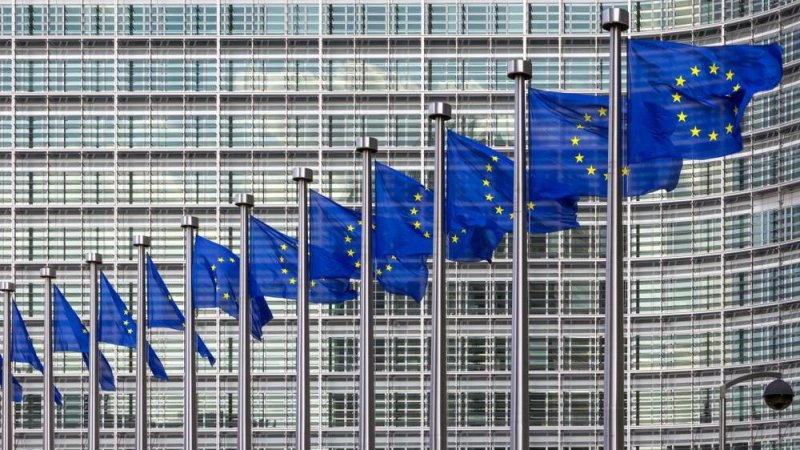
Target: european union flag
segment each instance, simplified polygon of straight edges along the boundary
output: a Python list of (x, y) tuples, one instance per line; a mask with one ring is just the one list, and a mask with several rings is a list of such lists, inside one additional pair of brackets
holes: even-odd
[[(54, 313), (54, 351), (63, 352), (74, 352), (81, 353), (84, 362), (89, 368), (89, 333), (74, 310), (58, 287), (54, 285), (54, 303), (53, 307)], [(105, 356), (99, 351), (99, 372), (101, 389), (107, 391), (116, 391), (113, 371)]]
[[(354, 278), (358, 276), (362, 262), (360, 245), (362, 229), (359, 213), (343, 206), (311, 190), (310, 232), (311, 236), (311, 276), (345, 278)], [(418, 301), (423, 297), (427, 283), (427, 266), (425, 257), (418, 255), (401, 256), (397, 255), (376, 255), (373, 264), (376, 279), (387, 292), (414, 297)]]
[[(151, 256), (147, 254), (147, 266), (148, 326), (151, 328), (168, 328), (179, 331), (184, 329), (185, 318), (174, 301), (166, 285), (152, 260)], [(212, 366), (214, 365), (216, 360), (210, 350), (199, 335), (195, 332), (196, 347), (199, 354), (207, 359)]]
[[(251, 215), (250, 220), (251, 229), (250, 248), (252, 256), (250, 269), (251, 277), (251, 287), (254, 296), (283, 298), (297, 300), (297, 272), (298, 256), (297, 241), (276, 230)], [(351, 289), (349, 279), (312, 279), (309, 291), (311, 303), (338, 303), (356, 298), (357, 293)]]
[[(22, 402), (23, 398), (23, 389), (21, 385), (16, 377), (12, 376), (12, 380), (14, 396), (14, 402), (18, 403)], [(2, 388), (3, 371), (2, 364), (3, 360), (0, 354), (0, 388)]]
[[(100, 276), (101, 277), (98, 341), (132, 349), (136, 349), (136, 325), (128, 309), (105, 275), (101, 271)], [(147, 343), (148, 364), (154, 376), (161, 380), (169, 380), (162, 363), (149, 343)]]
[[(193, 289), (195, 308), (217, 308), (221, 309), (234, 318), (239, 319), (239, 258), (229, 249), (219, 244), (198, 235), (196, 238), (192, 270)], [(251, 333), (256, 339), (261, 340), (264, 327), (273, 317), (268, 305), (263, 297), (251, 295)]]
[[(26, 363), (41, 373), (44, 373), (44, 367), (36, 352), (26, 326), (15, 302), (16, 301), (12, 301), (12, 322), (11, 361), (19, 363)], [(55, 403), (60, 406), (64, 403), (61, 394), (58, 389), (54, 387)]]
[[(531, 199), (558, 199), (566, 197), (595, 196), (603, 197), (607, 196), (608, 164), (608, 97), (546, 91), (529, 89), (529, 120), (531, 165), (530, 176)], [(668, 156), (653, 148), (633, 148), (623, 145), (623, 166), (621, 170), (625, 194), (629, 196), (640, 196), (660, 189), (671, 190), (677, 185), (683, 160), (679, 155)]]
[(376, 193), (375, 210), (375, 250), (377, 255), (432, 255), (433, 206), (433, 193), (416, 180), (386, 165), (376, 162), (375, 189)]
[(733, 45), (714, 47), (700, 47), (672, 42), (637, 40), (630, 40), (628, 50), (628, 77), (630, 124), (630, 143), (632, 150), (653, 149), (667, 156), (678, 154), (685, 159), (709, 159), (738, 152), (743, 148), (740, 125), (747, 104), (755, 93), (771, 89), (778, 85), (782, 77), (782, 49), (776, 44), (759, 46)]
[[(506, 234), (513, 230), (513, 161), (500, 153), (478, 142), (448, 130), (447, 135), (447, 162), (446, 227), (448, 231), (448, 259), (455, 261), (467, 261), (490, 260), (495, 249)], [(529, 231), (533, 233), (545, 233), (577, 227), (577, 200), (573, 198), (563, 198), (555, 200), (528, 201)]]

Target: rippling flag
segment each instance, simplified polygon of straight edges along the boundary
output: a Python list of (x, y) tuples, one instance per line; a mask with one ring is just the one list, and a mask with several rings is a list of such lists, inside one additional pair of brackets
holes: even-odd
[[(232, 317), (239, 319), (239, 258), (229, 249), (219, 244), (198, 235), (196, 239), (192, 269), (192, 277), (195, 308), (200, 309), (207, 308), (212, 309), (217, 308), (221, 309)], [(251, 295), (251, 333), (256, 339), (261, 340), (264, 326), (273, 318), (271, 310), (263, 297)]]
[[(250, 272), (251, 288), (254, 296), (283, 298), (297, 300), (297, 274), (298, 254), (297, 241), (271, 227), (251, 215), (250, 220), (251, 235), (250, 240), (251, 259)], [(357, 294), (350, 286), (349, 278), (333, 279), (318, 278), (311, 280), (309, 290), (310, 302), (315, 303), (338, 303), (356, 298)]]
[[(362, 230), (359, 213), (343, 206), (314, 191), (311, 191), (310, 226), (311, 256), (310, 266), (312, 277), (324, 277), (354, 278), (359, 276), (361, 264), (361, 236)], [(423, 270), (419, 265), (426, 264), (425, 259), (419, 256), (376, 255), (373, 261), (375, 278), (387, 292), (403, 295), (408, 295), (420, 300), (423, 294), (418, 287), (427, 283), (427, 267)]]
[[(99, 324), (98, 341), (132, 349), (136, 349), (136, 325), (129, 310), (102, 271), (100, 277), (101, 288), (100, 293)], [(154, 376), (161, 380), (169, 380), (164, 367), (151, 345), (147, 342), (148, 364)]]
[(706, 159), (732, 154), (743, 149), (740, 124), (746, 107), (755, 93), (771, 89), (778, 85), (782, 77), (782, 48), (776, 44), (755, 46), (747, 45), (730, 45), (714, 47), (701, 47), (672, 42), (640, 40), (630, 40), (628, 48), (628, 77), (630, 124), (630, 145), (633, 150), (653, 149), (667, 155), (679, 154), (685, 159)]
[[(81, 353), (84, 362), (88, 368), (90, 363), (89, 356), (89, 333), (74, 310), (58, 287), (54, 285), (54, 303), (53, 307), (54, 313), (54, 351), (63, 352), (72, 352)], [(99, 352), (99, 372), (101, 389), (105, 391), (116, 391), (113, 371), (103, 352)]]
[[(149, 253), (147, 256), (147, 275), (148, 327), (153, 328), (167, 328), (179, 331), (184, 330), (185, 318), (174, 301), (165, 283), (153, 261)], [(210, 365), (214, 365), (216, 360), (210, 350), (202, 339), (199, 334), (195, 333), (196, 348), (198, 353), (209, 361)]]
[[(493, 253), (505, 235), (513, 230), (513, 161), (502, 154), (476, 141), (448, 130), (447, 135), (447, 158), (446, 227), (448, 231), (448, 259), (455, 261), (490, 261)], [(577, 227), (577, 201), (574, 197), (554, 200), (528, 201), (529, 221), (529, 232), (534, 233), (544, 233), (558, 231)]]
[[(14, 402), (18, 403), (22, 402), (23, 398), (23, 389), (21, 385), (16, 377), (12, 376), (13, 392), (14, 398)], [(2, 355), (0, 355), (0, 388), (2, 388), (3, 373), (2, 362), (3, 362)]]
[[(41, 373), (44, 373), (44, 367), (36, 352), (26, 326), (15, 301), (12, 301), (12, 320), (11, 361), (19, 363), (24, 363), (29, 365)], [(57, 388), (53, 387), (55, 396), (55, 403), (60, 406), (64, 404), (61, 394)]]
[[(595, 196), (603, 197), (607, 196), (608, 174), (608, 129), (609, 123), (608, 96), (553, 92), (534, 89), (529, 89), (529, 121), (531, 169), (529, 175), (532, 201), (540, 202), (544, 199), (560, 199), (566, 197)], [(621, 171), (626, 196), (639, 196), (662, 189), (669, 191), (674, 189), (678, 182), (683, 159), (678, 155), (667, 156), (661, 149), (649, 148), (630, 148), (623, 144), (623, 159)]]

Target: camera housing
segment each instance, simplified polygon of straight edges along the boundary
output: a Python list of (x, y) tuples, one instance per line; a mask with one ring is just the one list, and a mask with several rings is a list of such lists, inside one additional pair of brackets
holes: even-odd
[(767, 386), (764, 391), (763, 398), (768, 407), (776, 411), (780, 411), (789, 407), (793, 401), (794, 395), (793, 389), (788, 383), (781, 379), (776, 379)]

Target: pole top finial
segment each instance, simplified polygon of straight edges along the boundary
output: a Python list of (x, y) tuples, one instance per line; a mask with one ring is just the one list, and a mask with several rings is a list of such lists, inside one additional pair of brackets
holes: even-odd
[(40, 268), (39, 274), (41, 278), (56, 278), (56, 271), (54, 268), (48, 267), (42, 267), (44, 268)]
[(189, 215), (186, 215), (182, 217), (181, 222), (181, 227), (184, 228), (191, 228), (195, 229), (199, 227), (199, 221), (197, 217)]
[(446, 121), (450, 119), (452, 115), (452, 109), (450, 104), (443, 102), (433, 102), (428, 104), (428, 118), (432, 120), (438, 118), (442, 118)]
[(295, 181), (305, 181), (309, 182), (313, 181), (313, 171), (311, 168), (303, 167), (296, 167), (292, 169), (292, 179)]
[(4, 281), (0, 282), (0, 291), (7, 292), (14, 292), (16, 289), (15, 283), (8, 281)]
[(237, 206), (245, 206), (250, 207), (254, 206), (254, 196), (251, 194), (246, 194), (238, 193), (234, 198), (234, 204)]
[(144, 247), (150, 247), (151, 243), (151, 240), (149, 236), (141, 235), (135, 235), (132, 239), (132, 245), (139, 247), (139, 246)]
[(629, 29), (629, 12), (625, 9), (613, 7), (615, 8), (608, 8), (602, 11), (601, 23), (604, 30), (609, 31), (614, 27), (619, 27), (621, 32)]
[(86, 254), (85, 258), (85, 262), (90, 263), (95, 263), (100, 264), (103, 262), (102, 255), (98, 253), (91, 253), (91, 252)]
[(376, 153), (378, 149), (378, 143), (376, 138), (370, 137), (360, 137), (356, 139), (355, 146), (356, 150), (360, 152), (367, 151), (371, 153)]
[(532, 75), (532, 66), (530, 60), (520, 59), (514, 59), (507, 62), (507, 77), (513, 79), (521, 76), (525, 81), (531, 79)]

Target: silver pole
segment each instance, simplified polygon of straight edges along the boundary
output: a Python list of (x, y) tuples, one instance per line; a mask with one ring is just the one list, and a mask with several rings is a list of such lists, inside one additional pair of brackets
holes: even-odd
[(99, 327), (98, 267), (102, 262), (102, 256), (97, 253), (88, 253), (85, 259), (89, 265), (90, 281), (90, 324), (89, 329), (91, 334), (89, 341), (89, 397), (88, 402), (89, 406), (88, 417), (88, 450), (100, 450), (100, 413), (99, 358)]
[(147, 304), (146, 291), (147, 287), (146, 276), (146, 251), (151, 242), (149, 236), (135, 235), (132, 244), (137, 248), (138, 259), (137, 266), (137, 300), (136, 304), (137, 318), (136, 326), (137, 330), (136, 343), (136, 373), (135, 444), (135, 450), (144, 450), (148, 448), (147, 442), (148, 436), (148, 409), (147, 386), (147, 343), (146, 339), (147, 311)]
[(197, 450), (197, 416), (198, 412), (197, 403), (196, 359), (195, 322), (195, 313), (192, 287), (192, 271), (194, 244), (194, 234), (199, 225), (197, 217), (188, 215), (183, 217), (181, 223), (184, 233), (184, 298), (185, 318), (184, 343), (184, 450)]
[(622, 151), (621, 147), (622, 131), (621, 86), (621, 33), (628, 29), (629, 17), (627, 10), (616, 8), (603, 10), (602, 17), (602, 27), (610, 33), (609, 103), (608, 162), (607, 228), (605, 323), (605, 334), (604, 419), (605, 425), (604, 450), (624, 450), (624, 422), (625, 418), (624, 403), (624, 355), (623, 238), (623, 224), (622, 220), (623, 192), (621, 169)]
[(3, 422), (2, 433), (3, 450), (14, 450), (14, 409), (13, 405), (14, 399), (14, 391), (12, 377), (12, 362), (11, 360), (12, 348), (11, 342), (12, 338), (12, 332), (11, 328), (12, 320), (12, 305), (11, 307), (12, 296), (15, 291), (15, 284), (11, 282), (0, 282), (0, 289), (4, 294), (3, 304), (4, 308), (3, 313), (3, 390), (2, 418)]
[(375, 422), (374, 399), (375, 392), (374, 339), (373, 279), (372, 252), (372, 235), (371, 231), (373, 222), (372, 186), (373, 170), (372, 159), (378, 148), (376, 139), (371, 137), (364, 137), (356, 140), (356, 150), (362, 154), (362, 188), (361, 192), (362, 208), (361, 266), (360, 313), (360, 372), (359, 395), (359, 449), (364, 450), (371, 450), (375, 448)]
[(446, 321), (447, 317), (446, 278), (446, 265), (445, 258), (447, 233), (444, 220), (445, 184), (445, 122), (451, 118), (451, 106), (443, 101), (428, 104), (428, 118), (435, 121), (434, 195), (433, 263), (433, 276), (431, 354), (430, 434), (430, 450), (447, 450), (448, 407), (447, 402), (447, 344)]
[(54, 450), (55, 428), (53, 354), (53, 292), (52, 281), (56, 276), (56, 270), (52, 268), (46, 267), (40, 269), (40, 277), (45, 280), (44, 311), (44, 364), (43, 387), (43, 410), (44, 414), (43, 421), (43, 450)]
[(239, 280), (239, 317), (238, 330), (239, 348), (238, 361), (239, 365), (238, 372), (238, 449), (243, 450), (250, 450), (252, 446), (251, 393), (251, 311), (249, 291), (249, 219), (254, 202), (254, 197), (250, 194), (237, 194), (233, 203), (240, 208), (240, 257)]
[(507, 67), (507, 76), (515, 81), (515, 100), (514, 183), (513, 225), (512, 306), (512, 365), (511, 388), (511, 450), (529, 450), (529, 345), (528, 340), (529, 312), (527, 240), (528, 236), (527, 179), (526, 116), (526, 81), (531, 78), (532, 69), (530, 61), (518, 59), (509, 61)]
[(726, 440), (726, 424), (727, 418), (726, 396), (727, 390), (738, 384), (760, 378), (766, 378), (783, 379), (782, 372), (772, 371), (763, 371), (746, 374), (724, 383), (719, 387), (719, 450), (725, 450), (727, 445)]
[(308, 184), (313, 180), (313, 171), (309, 168), (293, 168), (292, 177), (297, 185), (298, 215), (298, 230), (297, 234), (298, 250), (298, 267), (297, 326), (296, 370), (297, 374), (296, 438), (296, 450), (310, 450), (311, 446), (310, 429), (310, 393), (309, 336), (309, 288), (310, 284), (309, 275), (308, 252), (309, 226)]

